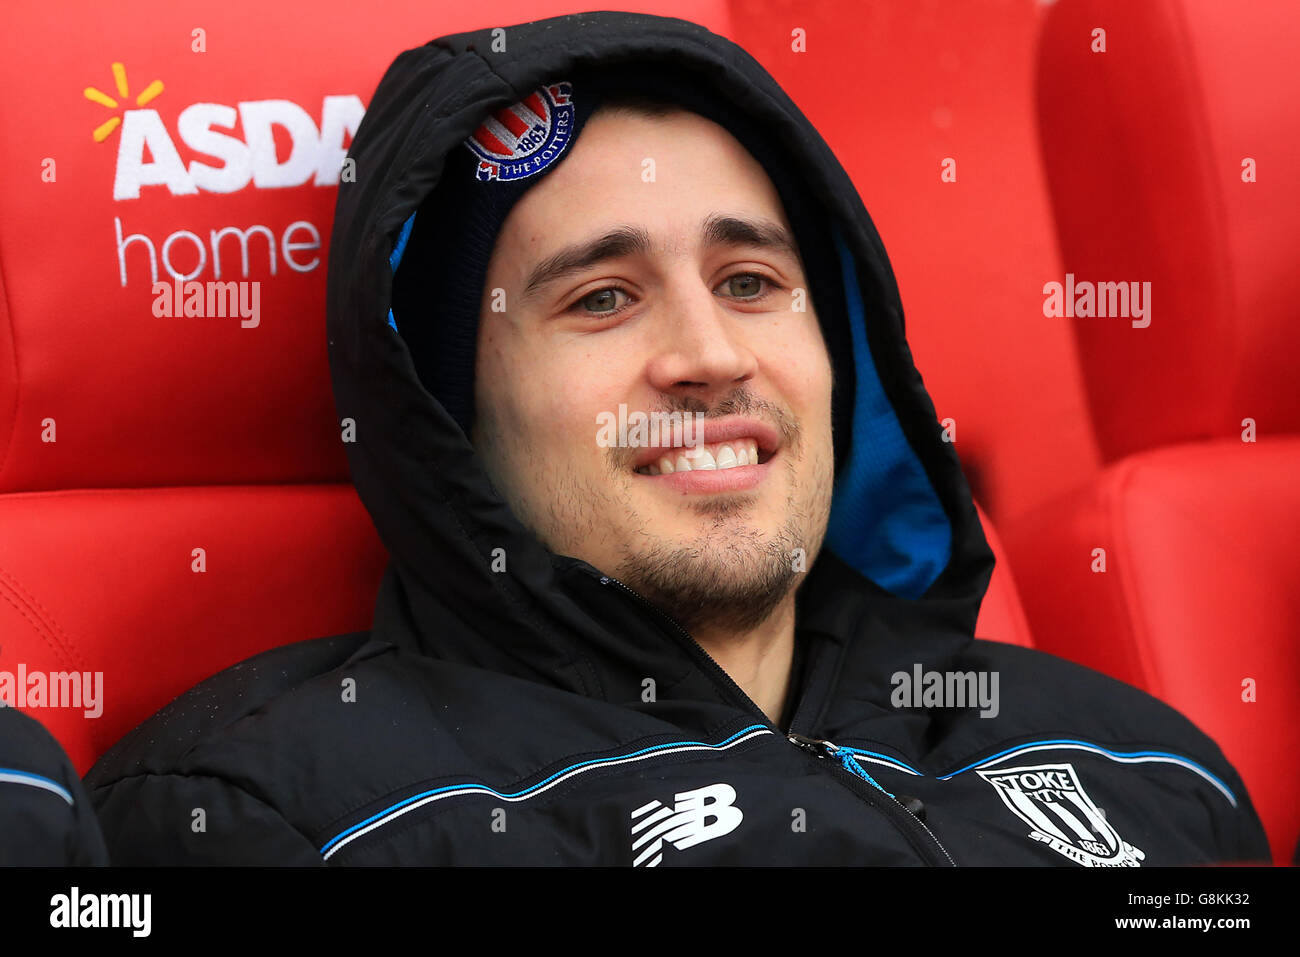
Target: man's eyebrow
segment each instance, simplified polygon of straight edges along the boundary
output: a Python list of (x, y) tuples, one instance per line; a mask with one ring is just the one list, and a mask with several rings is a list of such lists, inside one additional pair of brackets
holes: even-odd
[(539, 289), (575, 272), (581, 271), (600, 261), (632, 255), (648, 253), (651, 244), (648, 232), (644, 229), (625, 225), (614, 229), (593, 240), (568, 246), (539, 263), (532, 271), (524, 288), (521, 298), (525, 300)]
[(703, 232), (704, 245), (752, 246), (782, 251), (797, 255), (795, 244), (789, 233), (783, 226), (768, 220), (753, 220), (727, 216), (711, 216), (705, 222)]
[[(596, 239), (567, 246), (538, 264), (530, 273), (521, 297), (525, 301), (543, 287), (602, 261), (636, 254), (647, 255), (651, 247), (650, 235), (644, 228), (624, 225), (609, 231)], [(750, 246), (786, 252), (797, 256), (795, 244), (788, 230), (776, 223), (765, 219), (747, 219), (731, 216), (714, 215), (705, 220), (702, 230), (703, 245)]]

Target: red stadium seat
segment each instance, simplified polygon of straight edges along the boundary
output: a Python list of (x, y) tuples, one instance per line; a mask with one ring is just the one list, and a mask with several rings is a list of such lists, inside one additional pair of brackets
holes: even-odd
[(976, 622), (975, 637), (984, 639), (996, 640), (1031, 648), (1034, 644), (1028, 623), (1015, 582), (1015, 577), (1000, 538), (985, 512), (976, 505), (986, 536), (995, 556), (995, 567)]
[(1100, 474), (1004, 528), (1038, 647), (1077, 660), (1144, 688), (1183, 711), (1217, 740), (1246, 780), (1279, 862), (1290, 861), (1300, 832), (1295, 755), (1300, 749), (1300, 605), (1300, 566), (1294, 545), (1300, 534), (1300, 413), (1294, 381), (1300, 334), (1294, 321), (1300, 281), (1293, 259), (1300, 244), (1300, 183), (1294, 175), (1300, 146), (1300, 84), (1292, 62), (1300, 33), (1300, 6), (1281, 0), (1230, 7), (1210, 0), (1131, 4), (1065, 0), (1050, 9), (1042, 39), (1038, 79), (1042, 140), (1064, 261), (1074, 283), (1149, 282), (1146, 316), (1054, 318), (1077, 337), (1089, 404), (1106, 465)]
[[(745, 0), (734, 37), (771, 72), (812, 120), (853, 179), (889, 253), (905, 309), (908, 341), (940, 419), (947, 420), (976, 499), (1000, 526), (1096, 473), (1098, 457), (1070, 329), (1041, 317), (1041, 284), (1061, 269), (1034, 116), (1033, 66), (1042, 5), (1040, 0), (1011, 0), (1001, 3), (944, 3), (891, 0), (803, 4), (793, 20), (787, 0)], [(804, 35), (802, 50), (790, 35), (796, 25)]]
[[(446, 33), (481, 26), (479, 12), (447, 4), (396, 2), (357, 31), (354, 5), (343, 2), (206, 5), (201, 15), (162, 0), (148, 0), (124, 10), (86, 1), (55, 14), (36, 4), (7, 9), (0, 37), (0, 73), (6, 92), (0, 130), (10, 171), (0, 188), (0, 672), (102, 672), (102, 714), (87, 718), (84, 708), (27, 706), (60, 740), (81, 772), (126, 731), (197, 681), (258, 651), (289, 642), (368, 628), (386, 553), (350, 484), (326, 361), (324, 290), (329, 235), (342, 159), (374, 87), (396, 53)], [(208, 318), (168, 315), (152, 284), (177, 278), (246, 283), (245, 315)], [(646, 4), (726, 31), (725, 5), (707, 2)], [(567, 12), (574, 5), (529, 1), (492, 8), (504, 24)]]

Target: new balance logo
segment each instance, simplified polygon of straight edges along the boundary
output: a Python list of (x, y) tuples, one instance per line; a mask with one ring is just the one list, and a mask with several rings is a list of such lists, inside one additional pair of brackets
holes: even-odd
[(655, 800), (631, 812), (634, 860), (633, 866), (656, 867), (662, 860), (663, 843), (667, 841), (679, 851), (730, 833), (741, 823), (744, 814), (734, 804), (736, 793), (733, 787), (723, 782), (690, 791), (677, 793), (674, 807), (669, 807)]

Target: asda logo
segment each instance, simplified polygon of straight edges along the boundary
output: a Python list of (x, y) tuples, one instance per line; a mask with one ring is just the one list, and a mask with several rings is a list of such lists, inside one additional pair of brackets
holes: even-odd
[[(144, 189), (163, 187), (174, 196), (238, 192), (251, 184), (257, 188), (298, 187), (310, 181), (317, 186), (337, 185), (346, 155), (345, 142), (354, 134), (365, 112), (361, 99), (354, 95), (324, 96), (318, 120), (296, 103), (281, 99), (241, 102), (234, 106), (200, 102), (183, 109), (176, 120), (175, 138), (155, 109), (128, 109), (122, 114), (113, 190), (113, 200), (138, 199)], [(177, 143), (184, 145), (188, 155), (203, 154), (185, 161)], [(277, 148), (276, 127), (281, 130), (281, 146)], [(233, 133), (237, 125), (242, 129), (242, 138)]]

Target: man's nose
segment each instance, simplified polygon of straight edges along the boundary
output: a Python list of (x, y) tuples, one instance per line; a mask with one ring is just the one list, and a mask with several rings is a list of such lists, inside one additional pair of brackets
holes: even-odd
[(739, 384), (753, 377), (757, 368), (757, 361), (748, 338), (745, 324), (764, 321), (761, 316), (733, 311), (697, 278), (692, 282), (679, 285), (660, 302), (660, 313), (650, 325), (655, 338), (648, 373), (652, 386), (661, 392), (693, 396), (707, 402), (714, 394), (728, 394)]

